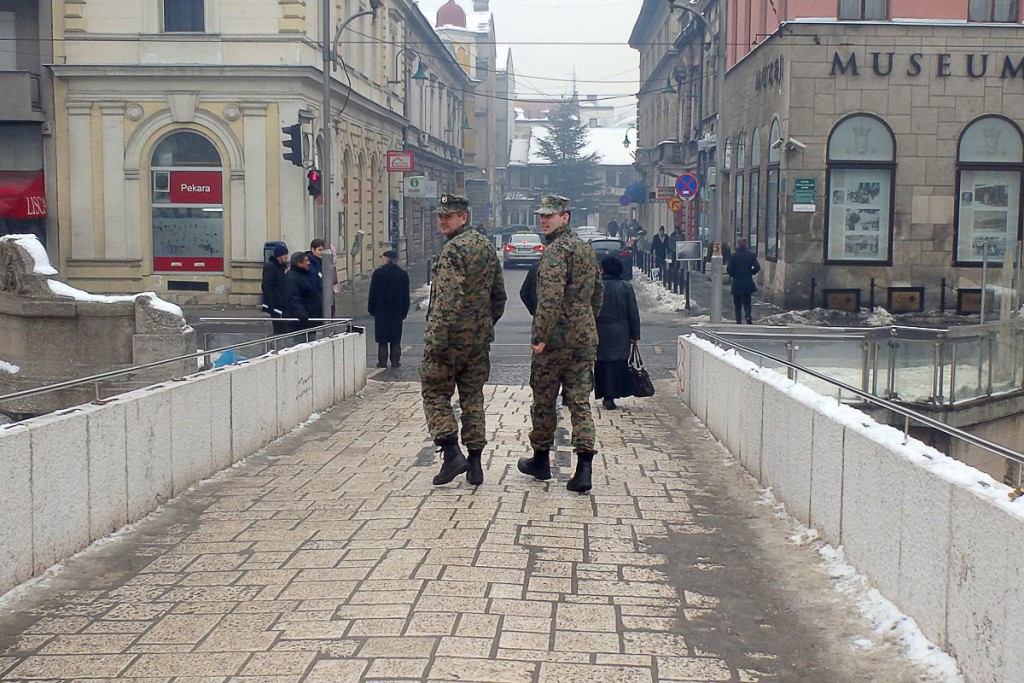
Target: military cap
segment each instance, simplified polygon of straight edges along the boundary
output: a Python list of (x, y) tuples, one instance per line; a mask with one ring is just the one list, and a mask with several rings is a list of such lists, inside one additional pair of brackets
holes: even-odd
[(441, 195), (438, 205), (434, 211), (435, 214), (444, 215), (461, 212), (468, 212), (469, 200), (465, 197), (453, 194), (446, 193)]
[(397, 259), (398, 257), (397, 251), (393, 250), (388, 250), (382, 253), (382, 257), (388, 258)]
[(569, 206), (571, 201), (568, 197), (552, 194), (542, 196), (540, 208), (534, 212), (535, 214), (550, 215), (563, 213), (569, 211)]

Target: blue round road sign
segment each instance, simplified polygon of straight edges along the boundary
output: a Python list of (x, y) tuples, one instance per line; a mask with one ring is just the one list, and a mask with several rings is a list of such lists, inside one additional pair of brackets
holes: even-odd
[(698, 179), (695, 175), (687, 173), (677, 177), (675, 185), (676, 194), (681, 198), (686, 199), (691, 199), (698, 195), (699, 185)]
[(632, 199), (630, 195), (624, 194), (619, 197), (618, 203), (623, 207), (628, 206), (632, 203)]

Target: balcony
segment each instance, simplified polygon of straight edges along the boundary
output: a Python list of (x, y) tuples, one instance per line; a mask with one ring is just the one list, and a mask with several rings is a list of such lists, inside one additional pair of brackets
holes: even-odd
[(0, 92), (4, 93), (4, 97), (0, 99), (0, 121), (12, 122), (17, 121), (44, 121), (40, 83), (40, 76), (26, 71), (0, 71)]

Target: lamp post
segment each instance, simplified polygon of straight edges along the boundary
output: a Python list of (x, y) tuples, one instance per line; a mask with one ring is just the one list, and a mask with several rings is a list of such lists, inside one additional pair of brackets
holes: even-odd
[[(332, 213), (332, 165), (331, 74), (337, 52), (337, 46), (342, 32), (346, 26), (356, 19), (368, 15), (376, 16), (376, 12), (383, 4), (383, 0), (370, 0), (370, 9), (357, 12), (339, 25), (331, 41), (331, 7), (333, 3), (328, 0), (321, 0), (322, 10), (323, 69), (322, 74), (322, 119), (323, 143), (321, 152), (323, 169), (322, 180), (323, 221), (325, 253), (331, 253)], [(333, 255), (331, 264), (322, 264), (322, 297), (323, 301), (322, 318), (331, 318), (333, 295), (332, 282), (334, 270)]]
[[(718, 0), (718, 29), (716, 37), (716, 119), (716, 180), (715, 199), (712, 205), (711, 222), (711, 239), (713, 244), (720, 244), (722, 237), (722, 220), (724, 216), (723, 192), (725, 157), (725, 137), (724, 96), (725, 74), (727, 67), (727, 36), (726, 32), (727, 20), (728, 0)], [(710, 321), (714, 324), (720, 324), (722, 317), (723, 260), (720, 247), (716, 252), (713, 247), (711, 259), (711, 288)], [(679, 9), (690, 14), (702, 22), (706, 30), (710, 32), (710, 26), (706, 18), (699, 12), (684, 4), (675, 4), (677, 0), (669, 0), (670, 10)]]
[(628, 137), (628, 131), (632, 130), (637, 132), (637, 147), (638, 145), (638, 128), (635, 126), (628, 126), (625, 132), (623, 143), (624, 148), (628, 149), (632, 143), (631, 142)]

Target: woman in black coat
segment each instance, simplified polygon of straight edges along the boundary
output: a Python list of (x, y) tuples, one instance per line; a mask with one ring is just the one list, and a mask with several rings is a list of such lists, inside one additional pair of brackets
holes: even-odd
[(599, 342), (595, 367), (595, 397), (603, 400), (604, 408), (610, 410), (617, 408), (613, 399), (632, 395), (632, 388), (628, 371), (628, 360), (631, 346), (640, 339), (640, 318), (635, 293), (631, 285), (621, 279), (623, 267), (616, 257), (610, 256), (602, 260), (601, 265), (603, 273), (604, 301), (597, 322)]

